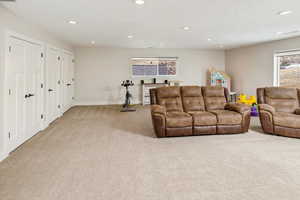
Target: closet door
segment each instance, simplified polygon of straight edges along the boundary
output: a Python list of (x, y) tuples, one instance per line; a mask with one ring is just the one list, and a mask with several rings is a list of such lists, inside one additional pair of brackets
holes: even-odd
[(70, 85), (71, 83), (70, 88), (69, 98), (70, 102), (70, 107), (72, 107), (74, 103), (74, 99), (75, 85), (75, 71), (74, 67), (75, 67), (74, 65), (75, 61), (74, 56), (71, 57), (70, 68)]
[(43, 101), (42, 97), (43, 91), (42, 83), (43, 81), (42, 75), (43, 61), (43, 50), (42, 46), (37, 44), (27, 43), (26, 46), (25, 72), (25, 82), (26, 86), (25, 99), (25, 111), (26, 115), (25, 120), (26, 134), (27, 138), (31, 137), (41, 130), (43, 119), (42, 115)]
[(69, 57), (70, 57), (68, 53), (64, 52), (63, 53), (62, 70), (62, 96), (63, 108), (64, 112), (68, 110), (69, 109), (68, 96), (68, 85), (69, 79), (68, 81), (69, 73), (69, 64), (70, 60)]
[(8, 143), (8, 151), (10, 152), (18, 146), (24, 141), (25, 135), (25, 94), (26, 90), (25, 83), (25, 69), (26, 47), (26, 42), (12, 38), (9, 38), (9, 51), (7, 59), (6, 68), (7, 72), (6, 77), (6, 82), (9, 89), (8, 93), (6, 115), (7, 116), (6, 123), (9, 138)]
[(9, 39), (9, 51), (7, 59), (6, 68), (7, 71), (6, 82), (9, 89), (8, 93), (6, 113), (6, 124), (9, 136), (8, 149), (9, 152), (15, 149), (21, 144), (41, 130), (43, 120), (41, 118), (43, 103), (41, 83), (43, 82), (43, 78), (42, 74), (43, 70), (43, 60), (42, 55), (43, 49), (41, 45), (32, 43), (27, 41), (11, 37)]
[(61, 64), (60, 59), (60, 53), (58, 49), (53, 48), (49, 47), (48, 49), (47, 47), (46, 68), (46, 99), (47, 114), (46, 118), (48, 123), (50, 123), (60, 116), (61, 115), (60, 106), (60, 71)]
[(71, 108), (73, 104), (74, 88), (74, 70), (73, 55), (69, 53), (64, 52), (63, 55), (62, 75), (63, 83), (63, 104), (64, 112)]

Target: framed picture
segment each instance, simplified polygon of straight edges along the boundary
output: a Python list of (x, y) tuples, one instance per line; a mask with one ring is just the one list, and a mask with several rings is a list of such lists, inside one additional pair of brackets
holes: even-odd
[(131, 61), (131, 73), (133, 77), (147, 77), (166, 76), (176, 76), (177, 74), (177, 62), (178, 58), (176, 57), (151, 57), (147, 58), (132, 58)]

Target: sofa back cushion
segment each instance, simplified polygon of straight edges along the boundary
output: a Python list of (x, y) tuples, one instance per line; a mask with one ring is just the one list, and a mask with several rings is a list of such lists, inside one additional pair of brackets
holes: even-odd
[(265, 88), (257, 88), (257, 103), (260, 104), (265, 104), (266, 103), (265, 100)]
[(296, 88), (292, 88), (274, 87), (267, 87), (269, 88), (265, 88), (265, 103), (270, 105), (274, 107), (277, 113), (278, 112), (284, 112), (291, 113), (295, 112), (295, 109), (299, 107), (298, 94), (298, 92)]
[(181, 98), (180, 87), (174, 86), (170, 86), (172, 87), (165, 87), (157, 88), (156, 91), (156, 99), (158, 104), (165, 107), (167, 112), (171, 112), (175, 111), (178, 112), (182, 112), (183, 110)]
[(209, 87), (204, 87), (202, 88), (204, 99), (206, 110), (224, 110), (227, 102), (228, 94), (227, 94), (228, 92), (229, 91), (222, 87), (213, 87), (207, 86)]
[(204, 101), (202, 93), (202, 90), (200, 86), (184, 86), (182, 87), (181, 88), (181, 94), (182, 98), (183, 108), (185, 112), (196, 111), (204, 111), (205, 109)]

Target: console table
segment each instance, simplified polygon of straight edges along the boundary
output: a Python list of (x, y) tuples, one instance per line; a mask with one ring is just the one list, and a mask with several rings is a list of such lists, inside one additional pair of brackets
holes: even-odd
[(144, 83), (142, 86), (142, 104), (145, 105), (149, 105), (150, 103), (150, 89), (161, 87), (168, 86), (168, 84), (164, 83)]

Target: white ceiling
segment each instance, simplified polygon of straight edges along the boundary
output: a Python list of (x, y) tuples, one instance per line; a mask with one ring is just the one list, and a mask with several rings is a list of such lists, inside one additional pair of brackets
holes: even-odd
[[(114, 47), (145, 48), (151, 47), (158, 48), (190, 48), (213, 49), (220, 49), (220, 45), (224, 45), (226, 49), (262, 42), (300, 35), (300, 33), (295, 33), (287, 35), (278, 35), (277, 32), (288, 32), (300, 29), (300, 0), (294, 0), (175, 0), (144, 0), (147, 2), (142, 6), (138, 6), (131, 0), (18, 0), (14, 3), (2, 3), (17, 15), (42, 26), (50, 32), (54, 33), (62, 39), (69, 42), (75, 46), (91, 46), (91, 41), (95, 41), (97, 46)], [(293, 10), (292, 14), (285, 16), (279, 16), (277, 13), (284, 10)], [(68, 23), (69, 19), (78, 21), (78, 25), (72, 25)], [(191, 29), (187, 32), (181, 28), (188, 25)], [(133, 35), (134, 39), (128, 39), (127, 35)], [(214, 39), (208, 42), (208, 38)]]

